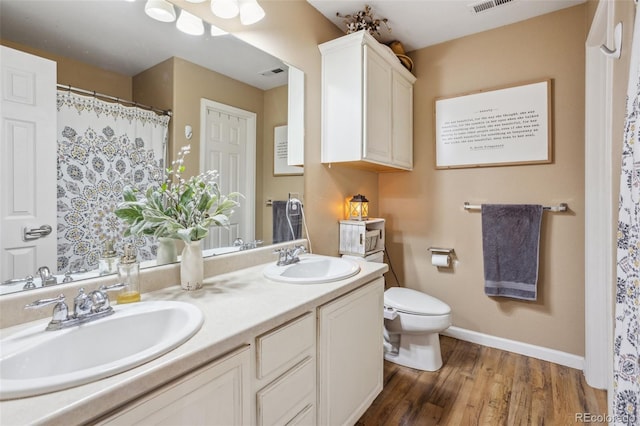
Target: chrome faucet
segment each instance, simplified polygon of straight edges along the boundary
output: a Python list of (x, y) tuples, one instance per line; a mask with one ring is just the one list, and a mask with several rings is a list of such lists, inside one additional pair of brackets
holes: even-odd
[(111, 315), (114, 311), (110, 304), (107, 292), (124, 288), (124, 283), (119, 283), (108, 286), (102, 285), (99, 289), (86, 294), (84, 288), (80, 288), (77, 295), (74, 299), (74, 304), (73, 313), (69, 315), (69, 310), (63, 293), (54, 298), (37, 300), (25, 306), (25, 309), (34, 309), (54, 304), (52, 318), (46, 329), (47, 331), (58, 330), (81, 324)]
[(286, 248), (276, 249), (274, 253), (278, 253), (279, 257), (278, 256), (277, 266), (283, 266), (292, 264), (296, 263), (300, 261), (299, 256), (301, 254), (306, 253), (305, 247), (301, 245), (290, 248)]
[(43, 287), (57, 284), (57, 278), (53, 275), (51, 273), (50, 269), (46, 266), (41, 266), (43, 267), (39, 267), (36, 273), (40, 276), (42, 285)]

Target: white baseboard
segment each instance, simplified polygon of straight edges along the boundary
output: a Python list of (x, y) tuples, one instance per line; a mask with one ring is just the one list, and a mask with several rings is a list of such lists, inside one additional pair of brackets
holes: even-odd
[(582, 370), (584, 369), (584, 357), (552, 349), (521, 342), (507, 339), (457, 327), (452, 326), (440, 334), (461, 340), (507, 351), (551, 362), (572, 368)]

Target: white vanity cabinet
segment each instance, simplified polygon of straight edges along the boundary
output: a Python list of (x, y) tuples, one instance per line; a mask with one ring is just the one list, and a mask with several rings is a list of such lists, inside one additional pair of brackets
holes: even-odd
[(135, 424), (158, 425), (195, 425), (199, 424), (229, 426), (250, 424), (250, 346), (246, 345), (221, 358), (195, 370), (184, 377), (176, 380), (130, 403), (98, 424), (103, 425), (130, 425)]
[(256, 350), (254, 387), (256, 394), (256, 425), (263, 426), (292, 424), (305, 425), (316, 425), (316, 325), (314, 312), (308, 312), (256, 338)]
[(342, 163), (353, 166), (378, 171), (411, 170), (413, 166), (413, 85), (415, 78), (398, 60), (391, 50), (378, 42), (364, 30), (318, 45), (322, 55), (322, 136), (321, 155), (323, 163)]
[(384, 278), (381, 277), (353, 291), (318, 308), (318, 408), (318, 425), (353, 425), (371, 404), (382, 389), (383, 383), (383, 308)]

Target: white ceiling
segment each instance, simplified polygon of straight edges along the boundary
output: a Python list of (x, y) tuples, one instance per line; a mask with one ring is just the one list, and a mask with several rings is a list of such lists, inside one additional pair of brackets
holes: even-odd
[(287, 84), (287, 72), (264, 78), (261, 72), (284, 66), (281, 61), (231, 36), (211, 37), (207, 30), (203, 36), (190, 36), (176, 29), (175, 24), (158, 22), (146, 16), (144, 12), (144, 1), (102, 0), (0, 0), (0, 38), (9, 40), (75, 59), (109, 70), (132, 76), (153, 66), (173, 56), (179, 57), (264, 90)]
[(371, 5), (375, 18), (387, 18), (391, 30), (390, 34), (383, 26), (380, 32), (380, 41), (386, 42), (399, 39), (403, 44), (407, 52), (461, 37), (499, 27), (583, 3), (586, 0), (515, 0), (477, 14), (473, 13), (468, 5), (486, 2), (486, 0), (323, 0), (306, 0), (314, 7), (342, 30), (346, 30), (344, 19), (336, 16), (337, 11), (342, 15), (352, 14), (363, 9), (365, 4)]

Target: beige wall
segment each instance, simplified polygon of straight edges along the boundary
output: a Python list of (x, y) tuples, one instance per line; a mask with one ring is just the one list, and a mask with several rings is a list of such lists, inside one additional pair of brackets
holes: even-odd
[(257, 186), (261, 188), (262, 196), (261, 201), (257, 206), (258, 216), (264, 227), (260, 228), (256, 225), (257, 230), (262, 228), (262, 235), (257, 234), (255, 238), (263, 240), (265, 244), (271, 244), (273, 240), (272, 214), (273, 210), (271, 206), (266, 206), (266, 199), (279, 200), (286, 200), (290, 192), (298, 193), (302, 201), (304, 197), (304, 176), (274, 176), (274, 127), (287, 124), (288, 118), (288, 86), (282, 86), (264, 92), (264, 149), (262, 158), (258, 158), (258, 162), (262, 162), (262, 177), (258, 179)]
[[(380, 214), (388, 220), (387, 247), (402, 285), (426, 292), (445, 301), (452, 307), (454, 326), (581, 355), (584, 351), (584, 47), (587, 29), (586, 7), (578, 6), (541, 17), (412, 52), (417, 80), (414, 91), (414, 172), (379, 175)], [(434, 143), (434, 98), (519, 83), (542, 78), (552, 78), (553, 164), (436, 170)], [(541, 239), (538, 299), (535, 303), (504, 298), (490, 298), (484, 295), (480, 212), (466, 212), (462, 206), (465, 201), (473, 203), (511, 203), (570, 204), (570, 213), (544, 213)], [(457, 262), (452, 271), (440, 271), (431, 264), (427, 249), (431, 246), (455, 248)]]
[(174, 109), (173, 100), (173, 90), (175, 77), (174, 74), (174, 63), (176, 59), (172, 57), (136, 75), (132, 78), (133, 84), (133, 99), (139, 103), (155, 107), (159, 109), (170, 110)]
[(128, 100), (132, 99), (132, 81), (131, 77), (92, 66), (79, 61), (16, 43), (6, 40), (0, 40), (0, 44), (42, 57), (56, 61), (57, 65), (57, 81), (58, 83), (96, 92)]

